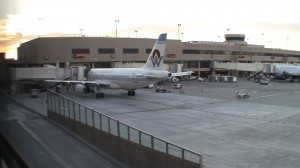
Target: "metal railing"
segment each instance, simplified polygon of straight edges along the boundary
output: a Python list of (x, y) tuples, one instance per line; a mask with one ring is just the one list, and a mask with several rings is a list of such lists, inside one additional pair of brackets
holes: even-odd
[(195, 163), (200, 164), (200, 168), (203, 164), (203, 160), (201, 155), (193, 151), (189, 150), (167, 141), (147, 133), (106, 115), (102, 113), (84, 105), (69, 98), (55, 92), (51, 90), (48, 90), (48, 110), (59, 114), (63, 116), (92, 127), (100, 131), (102, 131), (129, 141), (157, 151), (177, 157)]

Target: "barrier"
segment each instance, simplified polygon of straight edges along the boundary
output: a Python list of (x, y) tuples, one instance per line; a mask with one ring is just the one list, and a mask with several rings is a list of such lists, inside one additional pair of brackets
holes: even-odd
[(168, 167), (177, 168), (204, 168), (202, 156), (195, 152), (181, 147), (175, 144), (149, 134), (143, 131), (128, 125), (104, 114), (81, 104), (73, 100), (48, 89), (47, 93), (48, 107), (47, 105), (48, 118), (49, 118), (63, 125), (72, 131), (86, 139), (130, 167), (137, 168), (170, 168)]

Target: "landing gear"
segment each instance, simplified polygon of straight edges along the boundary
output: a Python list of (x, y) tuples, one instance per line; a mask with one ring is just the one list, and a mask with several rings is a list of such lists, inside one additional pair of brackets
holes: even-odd
[(128, 96), (135, 96), (135, 90), (128, 90)]
[(96, 93), (96, 98), (104, 98), (104, 93)]
[(104, 93), (101, 92), (101, 88), (102, 87), (98, 86), (96, 88), (96, 98), (104, 98)]

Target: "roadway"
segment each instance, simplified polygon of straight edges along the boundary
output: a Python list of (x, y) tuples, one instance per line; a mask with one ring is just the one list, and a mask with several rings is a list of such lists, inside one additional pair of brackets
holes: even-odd
[[(141, 89), (136, 91), (136, 96), (127, 96), (127, 91), (117, 90), (104, 90), (105, 95), (105, 99), (96, 99), (94, 94), (83, 95), (74, 93), (63, 93), (66, 95), (79, 102), (111, 116), (122, 121), (151, 134), (200, 153), (204, 155), (204, 165), (208, 168), (236, 168), (245, 167), (249, 168), (264, 167), (280, 168), (285, 167), (297, 168), (300, 164), (300, 153), (296, 146), (300, 146), (300, 114), (299, 108), (300, 88), (300, 82), (272, 82), (268, 85), (260, 85), (251, 81), (239, 81), (236, 83), (228, 83), (187, 81), (183, 83), (183, 92), (181, 95), (179, 89), (169, 89), (170, 93), (157, 93), (152, 89)], [(235, 95), (235, 91), (250, 92), (250, 99), (238, 99)]]

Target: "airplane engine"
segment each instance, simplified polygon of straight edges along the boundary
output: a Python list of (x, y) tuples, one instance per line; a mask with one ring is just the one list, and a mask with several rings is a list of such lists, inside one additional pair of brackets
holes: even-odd
[(273, 77), (277, 80), (286, 80), (287, 78), (288, 77), (282, 74), (277, 74)]
[(174, 77), (172, 77), (172, 82), (176, 83), (180, 80), (178, 78)]
[(80, 93), (84, 93), (85, 94), (90, 92), (91, 90), (91, 89), (83, 84), (76, 84), (75, 87), (75, 91)]

